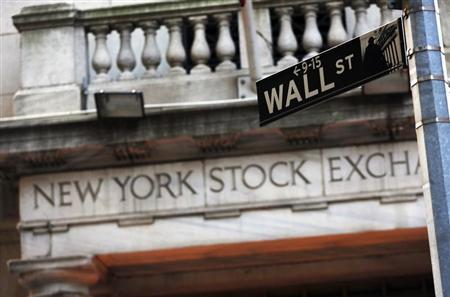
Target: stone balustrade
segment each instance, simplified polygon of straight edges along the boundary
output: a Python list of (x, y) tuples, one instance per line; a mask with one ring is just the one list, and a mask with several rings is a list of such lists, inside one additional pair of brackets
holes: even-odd
[[(148, 3), (130, 6), (101, 8), (81, 11), (69, 5), (50, 5), (25, 8), (21, 14), (14, 16), (14, 23), (22, 33), (24, 52), (32, 55), (22, 55), (22, 84), (25, 91), (19, 91), (16, 97), (16, 113), (21, 114), (80, 109), (92, 107), (92, 94), (100, 89), (115, 91), (125, 91), (135, 89), (143, 90), (146, 103), (231, 99), (243, 97), (240, 91), (243, 87), (236, 78), (248, 75), (243, 29), (239, 14), (239, 1), (226, 0), (198, 1), (178, 0), (165, 3)], [(271, 73), (314, 55), (327, 48), (334, 46), (371, 29), (368, 23), (378, 25), (392, 19), (392, 13), (387, 8), (386, 0), (381, 0), (371, 3), (367, 0), (335, 1), (276, 1), (254, 0), (258, 39), (264, 73)], [(58, 110), (50, 106), (52, 100), (36, 105), (36, 97), (27, 100), (31, 95), (30, 88), (38, 88), (42, 99), (42, 87), (62, 87), (67, 88), (60, 91), (67, 93), (68, 85), (84, 86), (84, 96), (72, 99), (76, 104), (58, 104)], [(48, 45), (60, 35), (62, 28), (73, 28), (64, 34), (76, 41), (58, 48)], [(201, 82), (206, 79), (206, 83), (190, 90), (186, 87), (192, 74)], [(47, 63), (39, 68), (38, 63), (29, 59), (38, 59), (36, 52), (46, 56), (45, 60), (54, 59), (54, 63)], [(379, 7), (375, 15), (367, 12), (370, 4), (375, 4)], [(149, 78), (156, 83), (151, 91), (146, 90)], [(77, 53), (67, 57), (60, 56), (67, 51)], [(75, 75), (56, 75), (65, 71)], [(167, 38), (166, 45), (158, 36)], [(74, 91), (69, 95), (59, 98), (74, 97)], [(379, 18), (375, 23), (370, 17)], [(222, 87), (213, 88), (220, 82)], [(41, 78), (31, 80), (30, 76)], [(168, 89), (167, 84), (174, 86)]]
[[(157, 69), (161, 62), (163, 54), (171, 67), (166, 75), (178, 75), (217, 72), (235, 70), (240, 63), (237, 59), (236, 54), (237, 46), (240, 41), (231, 34), (230, 22), (237, 22), (235, 10), (231, 12), (194, 15), (188, 17), (152, 18), (139, 22), (114, 24), (115, 20), (111, 18), (111, 25), (91, 25), (86, 29), (95, 36), (95, 48), (91, 62), (92, 66), (95, 71), (93, 82), (103, 82), (115, 79), (106, 75), (111, 68), (113, 61), (111, 54), (106, 45), (106, 36), (114, 30), (120, 35), (120, 49), (117, 56), (116, 61), (120, 73), (116, 80), (128, 80), (138, 78), (132, 72), (136, 65), (136, 54), (130, 44), (131, 32), (138, 28), (142, 29), (144, 37), (144, 46), (139, 56), (146, 71), (139, 78), (151, 78), (161, 76)], [(344, 20), (344, 1), (329, 1), (324, 3), (310, 4), (301, 4), (305, 1), (291, 1), (293, 5), (274, 7), (267, 7), (255, 0), (257, 9), (270, 9), (276, 20), (270, 26), (279, 26), (278, 36), (269, 36), (265, 38), (275, 40), (273, 48), (281, 57), (274, 63), (282, 68), (315, 55), (324, 49), (335, 46), (354, 36), (358, 36), (370, 30), (367, 11), (369, 4), (369, 0), (352, 0), (351, 5), (355, 15), (355, 23), (352, 36), (348, 34)], [(162, 54), (156, 39), (156, 33), (163, 26), (168, 27), (169, 42), (166, 52)], [(387, 0), (381, 0), (377, 2), (381, 12), (381, 25), (393, 19), (392, 12), (387, 9)], [(302, 32), (295, 32), (292, 15), (295, 11), (297, 15), (302, 15), (304, 24)], [(329, 23), (327, 32), (320, 32), (318, 25), (318, 13), (322, 16), (329, 17)], [(209, 41), (206, 32), (206, 25), (216, 28), (213, 33), (217, 36), (215, 43)], [(219, 62), (215, 65), (209, 61), (214, 54)], [(193, 37), (188, 40), (185, 36), (187, 32)]]

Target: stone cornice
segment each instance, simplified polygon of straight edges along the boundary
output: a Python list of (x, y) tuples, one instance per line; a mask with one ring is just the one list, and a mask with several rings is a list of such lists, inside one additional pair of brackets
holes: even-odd
[[(414, 125), (410, 120), (413, 114), (410, 98), (400, 95), (395, 98), (391, 96), (363, 97), (350, 97), (337, 99), (302, 113), (297, 113), (260, 129), (256, 102), (243, 102), (234, 104), (206, 105), (201, 107), (180, 109), (160, 108), (147, 108), (146, 117), (136, 122), (119, 121), (109, 122), (97, 121), (95, 114), (79, 116), (75, 119), (47, 119), (0, 123), (0, 165), (6, 172), (8, 168), (17, 168), (17, 175), (33, 173), (61, 171), (109, 166), (122, 166), (128, 159), (132, 163), (155, 163), (195, 159), (218, 156), (232, 156), (267, 152), (284, 151), (293, 149), (292, 144), (297, 148), (309, 148), (414, 139)], [(39, 167), (39, 160), (47, 160), (49, 152), (59, 152), (55, 157), (64, 157), (64, 162), (51, 162), (51, 166)], [(224, 139), (224, 135), (239, 135), (238, 139), (234, 137)], [(126, 155), (122, 154), (124, 145), (129, 148)], [(222, 149), (217, 149), (216, 144), (221, 145)], [(239, 145), (235, 145), (239, 139)]]
[[(64, 26), (73, 26), (77, 25), (87, 27), (102, 25), (110, 25), (125, 22), (137, 23), (138, 22), (152, 19), (159, 20), (176, 17), (186, 17), (198, 15), (208, 15), (227, 12), (237, 12), (240, 8), (239, 1), (233, 0), (179, 0), (175, 1), (154, 2), (123, 6), (115, 6), (84, 10), (78, 10), (75, 6), (63, 3), (25, 7), (20, 14), (13, 16), (13, 20), (14, 24), (19, 31), (23, 31)], [(254, 0), (254, 7), (258, 8), (300, 5), (327, 2), (324, 0), (288, 0), (280, 1)]]
[(55, 4), (31, 6), (24, 7), (19, 15), (13, 15), (13, 23), (19, 32), (30, 30), (67, 26), (74, 26), (79, 23), (79, 11), (72, 5), (64, 3)]

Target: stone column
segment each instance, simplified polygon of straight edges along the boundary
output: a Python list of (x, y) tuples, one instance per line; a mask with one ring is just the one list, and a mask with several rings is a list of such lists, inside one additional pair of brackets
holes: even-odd
[(29, 297), (86, 297), (107, 296), (104, 292), (100, 295), (95, 293), (93, 287), (99, 284), (104, 280), (106, 269), (94, 258), (90, 256), (66, 256), (68, 257), (23, 260), (14, 260), (9, 262), (8, 265), (10, 272), (18, 276), (20, 283), (28, 289)]

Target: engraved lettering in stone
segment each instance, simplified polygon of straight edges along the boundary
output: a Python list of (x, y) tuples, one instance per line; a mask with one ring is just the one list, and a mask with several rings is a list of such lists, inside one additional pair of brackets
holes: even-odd
[(394, 160), (394, 157), (392, 152), (389, 152), (390, 163), (391, 167), (391, 176), (395, 177), (396, 176), (395, 171), (395, 166), (404, 165), (406, 170), (406, 175), (410, 175), (410, 167), (409, 162), (408, 151), (405, 150), (403, 153), (404, 153), (404, 159), (398, 160)]
[(192, 194), (197, 194), (197, 193), (194, 189), (187, 181), (187, 180), (192, 173), (193, 171), (191, 170), (189, 171), (188, 171), (186, 175), (182, 176), (182, 174), (181, 172), (177, 172), (178, 179), (178, 183), (179, 189), (178, 196), (182, 196), (183, 194), (183, 185), (190, 190)]
[(166, 190), (172, 198), (177, 198), (176, 196), (173, 192), (170, 187), (171, 181), (172, 180), (170, 175), (166, 173), (158, 173), (155, 175), (156, 177), (158, 187), (157, 194), (157, 198), (161, 198), (162, 197), (162, 193), (161, 189), (166, 189)]
[(210, 178), (215, 181), (218, 185), (218, 187), (210, 187), (210, 189), (211, 191), (216, 193), (221, 192), (224, 188), (225, 185), (222, 179), (218, 176), (214, 174), (217, 170), (218, 171), (222, 172), (222, 168), (218, 167), (212, 167), (209, 173)]
[(148, 199), (152, 194), (154, 190), (154, 183), (152, 179), (148, 176), (143, 174), (139, 175), (138, 175), (132, 179), (130, 186), (130, 190), (133, 197), (142, 200)]
[(296, 161), (290, 161), (292, 177), (292, 185), (296, 185), (296, 176), (300, 177), (306, 184), (311, 184), (311, 182), (304, 176), (300, 170), (302, 166), (306, 163), (306, 160), (302, 160), (296, 167), (295, 162)]
[[(420, 166), (413, 142), (396, 145), (391, 144), (357, 147), (350, 148), (351, 153), (347, 153), (341, 149), (327, 149), (295, 153), (275, 154), (259, 157), (241, 157), (219, 160), (206, 161), (204, 165), (199, 161), (188, 165), (162, 164), (155, 166), (145, 166), (128, 169), (108, 169), (95, 174), (62, 173), (54, 176), (45, 176), (27, 177), (21, 184), (21, 191), (26, 199), (26, 218), (31, 220), (60, 218), (110, 214), (118, 214), (135, 209), (146, 211), (156, 211), (169, 209), (223, 206), (233, 203), (247, 203), (251, 201), (281, 200), (291, 198), (291, 192), (299, 190), (301, 197), (312, 198), (321, 195), (344, 195), (361, 191), (373, 192), (382, 191), (396, 191), (406, 187), (419, 187), (417, 176), (420, 172)], [(186, 203), (172, 203), (157, 205), (164, 199), (187, 199)], [(325, 168), (328, 178), (325, 182), (321, 176), (321, 168)], [(156, 203), (138, 203), (138, 208), (134, 205), (137, 200), (151, 200)], [(288, 91), (286, 84), (286, 94), (296, 94), (294, 90)], [(206, 191), (199, 186), (204, 184), (208, 185)], [(112, 203), (104, 203), (103, 199), (109, 199)], [(202, 199), (192, 199), (201, 195), (206, 201)], [(41, 214), (41, 209), (45, 209), (45, 213)], [(402, 178), (402, 183), (396, 182)], [(319, 158), (320, 153), (325, 157)], [(203, 197), (205, 191), (208, 196)]]
[(59, 206), (71, 206), (73, 202), (69, 201), (65, 201), (65, 197), (68, 196), (70, 196), (71, 193), (69, 189), (67, 189), (68, 185), (69, 187), (71, 183), (68, 181), (58, 182), (59, 190), (59, 194), (60, 202)]
[(95, 191), (94, 190), (92, 185), (90, 181), (89, 181), (84, 184), (84, 188), (82, 188), (79, 181), (75, 181), (74, 184), (81, 202), (84, 203), (86, 199), (87, 196), (90, 196), (93, 202), (96, 202), (98, 197), (99, 192), (101, 188), (103, 181), (103, 179), (99, 179), (96, 186)]
[(343, 157), (345, 158), (352, 168), (351, 172), (349, 174), (346, 179), (346, 180), (350, 180), (353, 174), (354, 173), (356, 172), (362, 179), (366, 179), (366, 178), (360, 170), (358, 166), (363, 157), (363, 155), (359, 155), (358, 159), (355, 161), (354, 161), (348, 156)]
[(232, 191), (236, 191), (237, 190), (236, 183), (236, 171), (237, 169), (241, 169), (241, 166), (229, 166), (231, 167), (227, 167), (223, 168), (226, 170), (230, 170), (232, 174)]
[(382, 178), (386, 176), (386, 174), (387, 174), (385, 169), (381, 172), (374, 172), (374, 170), (372, 168), (371, 164), (373, 164), (372, 160), (374, 160), (375, 164), (380, 164), (379, 161), (375, 161), (378, 159), (373, 159), (377, 157), (381, 158), (381, 164), (383, 164), (383, 166), (381, 167), (385, 168), (384, 163), (385, 165), (385, 158), (384, 154), (380, 153), (373, 153), (367, 157), (366, 164), (366, 170), (369, 175), (374, 178)]
[(269, 179), (272, 184), (278, 187), (285, 187), (289, 185), (289, 181), (286, 180), (285, 182), (279, 181), (281, 180), (276, 181), (274, 177), (274, 173), (275, 169), (281, 167), (279, 166), (284, 165), (284, 167), (288, 167), (288, 163), (287, 162), (279, 161), (281, 162), (277, 162), (272, 165), (269, 170)]
[(340, 182), (344, 179), (341, 177), (336, 177), (334, 174), (335, 171), (340, 171), (341, 169), (341, 167), (339, 166), (335, 166), (334, 162), (336, 161), (340, 161), (341, 157), (332, 157), (328, 158), (330, 173), (330, 181), (333, 182)]
[(118, 178), (120, 177), (114, 177), (113, 179), (121, 189), (121, 201), (125, 201), (126, 200), (125, 189), (126, 186), (131, 177), (129, 176), (128, 176), (122, 181)]
[[(244, 186), (250, 189), (257, 189), (259, 188), (265, 183), (266, 179), (266, 174), (263, 168), (260, 166), (256, 164), (251, 164), (247, 166), (243, 169), (242, 176), (241, 176)], [(257, 170), (251, 170), (254, 172), (260, 172), (257, 174), (250, 175), (256, 177), (260, 176), (260, 180), (255, 183), (254, 185), (250, 184), (249, 180), (248, 175), (249, 170), (253, 169), (253, 168)]]
[(37, 185), (35, 184), (33, 184), (34, 194), (34, 209), (38, 209), (39, 207), (38, 200), (38, 196), (40, 196), (46, 200), (47, 202), (53, 206), (55, 206), (54, 195), (54, 185), (52, 182), (50, 185), (50, 193), (47, 192)]

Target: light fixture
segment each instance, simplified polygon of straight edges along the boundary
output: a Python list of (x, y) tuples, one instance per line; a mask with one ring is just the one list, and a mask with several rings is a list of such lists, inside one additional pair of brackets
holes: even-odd
[(122, 119), (140, 118), (144, 117), (144, 103), (143, 96), (142, 92), (138, 92), (134, 91), (130, 92), (107, 92), (101, 91), (94, 94), (96, 107), (97, 111), (97, 115), (99, 119), (115, 119), (124, 118)]

